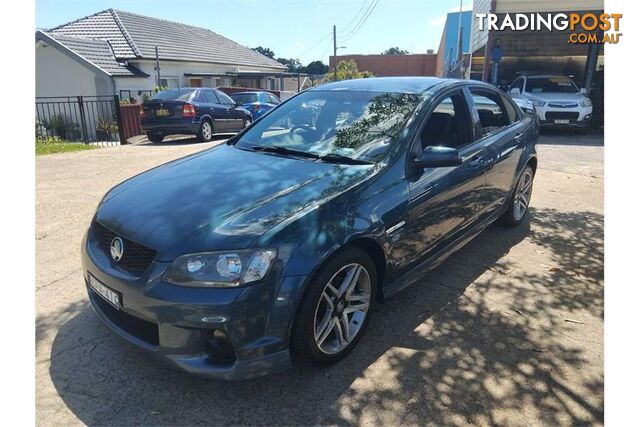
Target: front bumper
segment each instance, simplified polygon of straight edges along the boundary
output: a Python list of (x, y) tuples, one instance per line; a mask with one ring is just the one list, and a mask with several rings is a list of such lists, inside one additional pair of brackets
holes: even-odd
[(546, 105), (543, 107), (536, 107), (536, 110), (541, 126), (568, 127), (586, 127), (590, 124), (592, 116), (592, 107), (559, 108), (550, 107)]
[[(161, 279), (169, 263), (153, 262), (141, 277), (134, 277), (112, 265), (110, 260), (91, 239), (84, 238), (82, 254), (83, 271), (91, 305), (104, 323), (125, 340), (162, 357), (188, 372), (202, 376), (221, 379), (242, 379), (260, 376), (286, 369), (291, 365), (288, 344), (289, 332), (304, 276), (284, 277), (249, 286), (231, 289), (191, 288), (172, 285)], [(121, 295), (122, 310), (114, 308), (88, 285), (89, 274)], [(223, 331), (225, 338), (222, 353), (218, 341), (212, 340), (214, 330)]]

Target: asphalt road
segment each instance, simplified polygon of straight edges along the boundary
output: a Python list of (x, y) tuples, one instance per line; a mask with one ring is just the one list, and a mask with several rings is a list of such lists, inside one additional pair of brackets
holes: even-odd
[(213, 381), (189, 376), (123, 342), (102, 325), (89, 306), (81, 274), (79, 252), (81, 237), (102, 195), (114, 184), (145, 169), (211, 146), (190, 141), (106, 148), (84, 152), (43, 156), (36, 158), (36, 408), (38, 425), (99, 425), (286, 424), (290, 425), (323, 424), (543, 425), (603, 423), (603, 288), (603, 136), (556, 133), (541, 136), (538, 148), (540, 158), (529, 219), (517, 229), (506, 229), (494, 225), (411, 288), (375, 310), (369, 329), (354, 352), (339, 364), (325, 369), (295, 368), (282, 374), (240, 382)]

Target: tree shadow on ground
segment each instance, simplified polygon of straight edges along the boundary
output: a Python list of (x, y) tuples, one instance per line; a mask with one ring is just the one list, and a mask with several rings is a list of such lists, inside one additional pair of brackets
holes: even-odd
[[(41, 327), (59, 329), (53, 344), (50, 371), (51, 379), (64, 403), (82, 422), (91, 425), (182, 425), (205, 424), (298, 425), (321, 424), (490, 424), (529, 425), (533, 422), (550, 425), (603, 423), (603, 380), (601, 335), (592, 341), (567, 339), (566, 334), (576, 337), (578, 324), (566, 322), (567, 316), (586, 319), (603, 317), (603, 216), (589, 212), (561, 212), (551, 209), (532, 209), (531, 220), (514, 229), (491, 227), (414, 286), (377, 308), (368, 330), (353, 353), (337, 365), (325, 369), (296, 367), (285, 373), (239, 382), (213, 381), (190, 376), (126, 344), (107, 331), (87, 305), (71, 319), (57, 324), (54, 317), (36, 319)], [(542, 268), (518, 252), (523, 245), (548, 253), (552, 266)]]

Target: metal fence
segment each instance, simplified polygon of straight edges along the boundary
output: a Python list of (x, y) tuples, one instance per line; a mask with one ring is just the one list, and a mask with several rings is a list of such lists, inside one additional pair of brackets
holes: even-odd
[(85, 143), (124, 141), (121, 137), (122, 125), (119, 107), (119, 96), (75, 96), (53, 97), (36, 97), (36, 138), (56, 137), (68, 141), (81, 141)]

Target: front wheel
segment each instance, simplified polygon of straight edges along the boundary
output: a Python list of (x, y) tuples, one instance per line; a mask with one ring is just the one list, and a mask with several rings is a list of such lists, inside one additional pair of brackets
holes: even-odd
[(534, 174), (533, 168), (529, 165), (527, 165), (521, 175), (512, 196), (508, 202), (509, 204), (508, 209), (501, 218), (501, 223), (508, 226), (514, 226), (518, 225), (522, 222), (528, 211), (530, 201), (532, 193)]
[(355, 247), (349, 247), (326, 261), (309, 283), (301, 302), (294, 324), (291, 337), (291, 349), (295, 359), (302, 358), (316, 365), (327, 365), (335, 363), (342, 359), (353, 349), (364, 332), (370, 318), (377, 287), (377, 276), (374, 264), (370, 256), (362, 249)]

